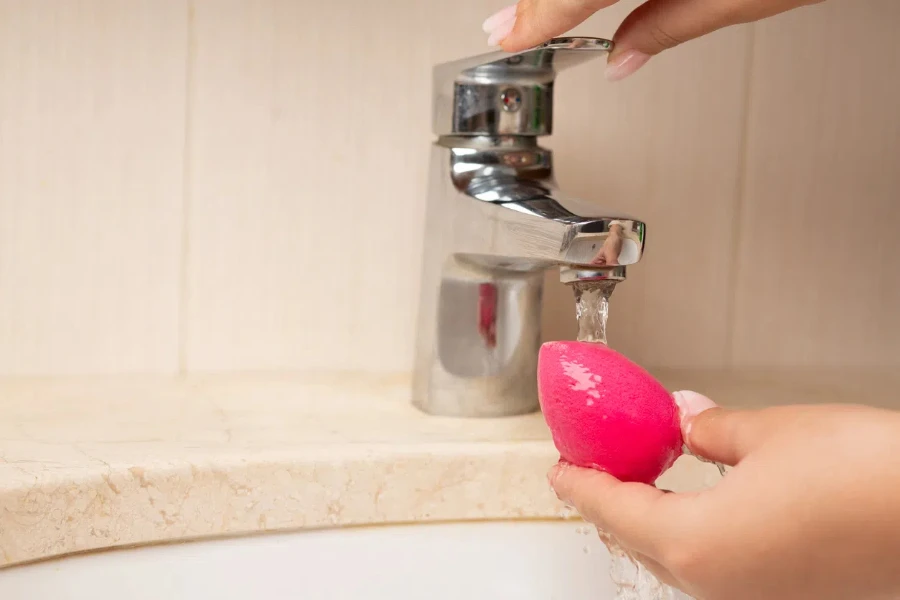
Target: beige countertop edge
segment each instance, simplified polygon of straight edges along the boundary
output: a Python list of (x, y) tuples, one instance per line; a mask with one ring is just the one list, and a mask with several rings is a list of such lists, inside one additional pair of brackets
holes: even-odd
[(61, 476), (47, 470), (30, 485), (18, 485), (0, 490), (0, 565), (10, 565), (64, 554), (122, 546), (261, 532), (353, 525), (434, 521), (557, 517), (562, 508), (548, 488), (544, 474), (557, 457), (549, 442), (439, 444), (396, 448), (361, 445), (350, 450), (337, 448), (314, 451), (248, 452), (246, 457), (211, 454), (190, 458), (148, 459), (140, 465), (115, 464), (75, 476), (69, 471)]
[[(0, 381), (0, 567), (90, 550), (262, 532), (351, 525), (490, 519), (559, 518), (562, 507), (549, 490), (544, 474), (557, 457), (540, 414), (502, 419), (449, 419), (426, 416), (411, 408), (407, 378), (337, 374), (317, 376), (219, 376), (193, 379), (99, 378)], [(859, 402), (893, 407), (900, 377), (896, 372), (843, 372), (830, 370), (793, 373), (669, 371), (656, 373), (670, 389), (694, 388), (730, 405), (753, 406), (791, 402)], [(715, 483), (715, 469), (684, 456), (659, 484), (669, 489), (693, 489)]]

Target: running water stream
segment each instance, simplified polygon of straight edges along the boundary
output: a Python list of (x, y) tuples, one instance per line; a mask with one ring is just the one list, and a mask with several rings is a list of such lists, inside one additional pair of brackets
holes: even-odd
[[(690, 600), (689, 596), (661, 582), (638, 561), (633, 558), (611, 537), (598, 530), (598, 534), (610, 551), (610, 576), (617, 589), (616, 600)], [(576, 305), (576, 315), (578, 323), (577, 341), (607, 344), (607, 325), (609, 313), (609, 301), (617, 282), (610, 280), (580, 281), (573, 283)], [(721, 475), (725, 476), (725, 467), (718, 463), (714, 463)], [(694, 456), (685, 446), (685, 453)], [(703, 462), (710, 462), (698, 457)]]

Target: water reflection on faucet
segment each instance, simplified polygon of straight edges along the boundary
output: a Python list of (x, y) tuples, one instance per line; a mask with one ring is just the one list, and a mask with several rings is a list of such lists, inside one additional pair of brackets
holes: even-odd
[(608, 236), (597, 254), (589, 263), (593, 266), (615, 266), (633, 264), (635, 255), (639, 251), (635, 249), (642, 244), (639, 234), (634, 231), (631, 222), (625, 223), (618, 221), (612, 221), (609, 225)]
[(479, 318), (478, 329), (488, 348), (494, 348), (497, 342), (496, 338), (497, 316), (496, 312), (497, 306), (497, 288), (495, 284), (491, 283), (481, 283), (479, 287), (478, 312)]

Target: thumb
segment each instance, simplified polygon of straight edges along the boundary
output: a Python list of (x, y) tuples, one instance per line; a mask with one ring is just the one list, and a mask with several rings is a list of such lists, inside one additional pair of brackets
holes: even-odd
[(824, 0), (784, 0), (763, 2), (756, 0), (648, 0), (632, 12), (621, 24), (614, 37), (615, 45), (609, 59), (607, 78), (612, 81), (623, 79), (645, 64), (651, 57), (675, 46), (732, 25), (752, 22), (800, 7), (818, 3)]
[(614, 37), (615, 46), (609, 58), (608, 79), (615, 81), (630, 75), (653, 56), (687, 41), (740, 22), (740, 12), (735, 6), (745, 4), (745, 0), (649, 0), (633, 11), (621, 24)]
[(763, 412), (730, 410), (720, 408), (711, 400), (700, 394), (690, 391), (682, 391), (672, 394), (681, 415), (683, 439), (692, 453), (699, 457), (733, 466), (742, 460), (747, 454), (760, 445), (770, 428), (766, 428)]

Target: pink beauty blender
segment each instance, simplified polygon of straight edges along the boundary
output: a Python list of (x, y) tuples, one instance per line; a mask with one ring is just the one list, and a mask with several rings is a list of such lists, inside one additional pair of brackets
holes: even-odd
[(601, 344), (582, 342), (548, 342), (540, 350), (538, 369), (538, 384), (541, 408), (562, 459), (577, 466), (593, 468), (608, 472), (622, 481), (652, 483), (675, 462), (682, 452), (682, 438), (677, 407), (668, 391), (646, 371), (620, 354)]

